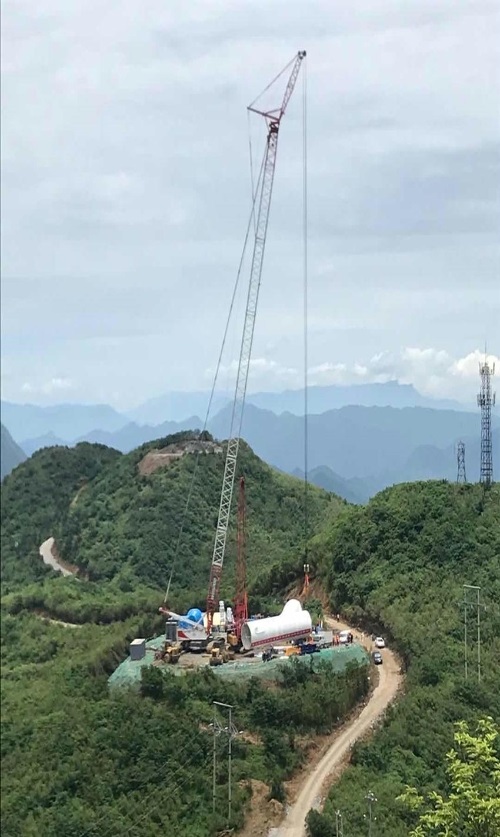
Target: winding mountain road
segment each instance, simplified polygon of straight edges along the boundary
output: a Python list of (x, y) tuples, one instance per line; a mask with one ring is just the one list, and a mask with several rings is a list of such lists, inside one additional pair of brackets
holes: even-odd
[(39, 553), (44, 563), (53, 569), (60, 572), (65, 576), (70, 576), (74, 574), (62, 565), (53, 554), (53, 550), (55, 541), (53, 537), (50, 537), (42, 543), (39, 548)]
[[(401, 684), (400, 664), (395, 656), (388, 648), (383, 651), (383, 664), (378, 667), (379, 681), (372, 693), (369, 701), (358, 716), (343, 728), (320, 760), (307, 775), (295, 801), (290, 807), (286, 816), (278, 828), (272, 830), (273, 837), (304, 837), (306, 816), (312, 807), (320, 808), (324, 793), (329, 786), (327, 782), (328, 778), (334, 771), (338, 771), (345, 765), (346, 757), (353, 743), (366, 734), (394, 699)], [(370, 639), (351, 628), (356, 640), (372, 651)], [(344, 624), (335, 623), (335, 627), (348, 628)]]

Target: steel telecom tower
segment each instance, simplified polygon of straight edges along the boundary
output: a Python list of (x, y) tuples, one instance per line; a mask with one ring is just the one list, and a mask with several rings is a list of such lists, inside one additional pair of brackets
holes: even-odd
[(465, 444), (462, 440), (457, 443), (457, 484), (465, 484), (467, 481), (466, 475), (465, 458)]
[(481, 441), (480, 464), (480, 481), (485, 487), (489, 487), (493, 481), (493, 468), (492, 447), (491, 424), (491, 409), (495, 402), (495, 393), (492, 392), (491, 385), (491, 379), (495, 372), (495, 364), (489, 365), (486, 352), (484, 362), (478, 366), (481, 380), (481, 388), (477, 398), (478, 405), (481, 410)]

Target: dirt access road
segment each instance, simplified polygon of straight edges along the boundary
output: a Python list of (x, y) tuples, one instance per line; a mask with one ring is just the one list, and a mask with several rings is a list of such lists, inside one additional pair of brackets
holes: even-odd
[[(389, 649), (382, 650), (383, 664), (378, 667), (379, 681), (372, 693), (369, 701), (358, 716), (340, 730), (338, 735), (320, 760), (310, 771), (305, 778), (297, 797), (280, 826), (270, 832), (275, 837), (305, 837), (305, 819), (310, 809), (314, 807), (319, 808), (326, 789), (328, 777), (334, 772), (339, 773), (342, 767), (346, 765), (346, 759), (351, 745), (366, 734), (372, 726), (383, 714), (385, 710), (395, 697), (401, 684), (400, 664), (395, 656)], [(370, 638), (350, 628), (358, 641), (371, 651), (373, 647)], [(341, 629), (348, 628), (343, 623), (330, 623)]]
[(61, 572), (63, 576), (75, 576), (77, 569), (61, 561), (57, 556), (57, 550), (55, 545), (55, 541), (53, 537), (49, 537), (39, 546), (39, 554), (45, 564), (52, 567), (55, 570)]

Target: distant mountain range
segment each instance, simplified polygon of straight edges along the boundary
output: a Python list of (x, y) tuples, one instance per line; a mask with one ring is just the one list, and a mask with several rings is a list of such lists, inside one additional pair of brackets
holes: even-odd
[(108, 405), (93, 405), (63, 404), (44, 407), (28, 404), (16, 404), (2, 400), (1, 405), (2, 421), (9, 430), (14, 439), (20, 444), (27, 439), (53, 434), (65, 442), (69, 442), (97, 428), (106, 431), (114, 432), (123, 427), (129, 420)]
[[(337, 474), (330, 468), (326, 466), (321, 466), (311, 470), (308, 474), (308, 478), (309, 482), (341, 497), (351, 503), (358, 504), (363, 504), (368, 500), (369, 496), (368, 488), (363, 481), (358, 478), (344, 479)], [(304, 471), (298, 468), (291, 473), (299, 479), (304, 479)]]
[[(66, 404), (44, 407), (28, 404), (19, 404), (3, 401), (1, 405), (2, 420), (16, 441), (22, 443), (52, 434), (67, 443), (95, 431), (114, 433), (129, 424), (157, 426), (172, 422), (184, 427), (195, 418), (199, 425), (203, 426), (209, 399), (209, 392), (171, 392), (148, 400), (132, 410), (122, 413), (105, 404), (90, 405)], [(308, 388), (308, 412), (319, 414), (331, 410), (353, 405), (363, 406), (422, 407), (463, 411), (476, 408), (453, 401), (431, 399), (420, 394), (413, 386), (391, 381), (386, 383), (362, 384), (347, 386), (315, 386)], [(295, 415), (304, 415), (304, 389), (277, 392), (248, 393), (247, 403), (279, 415), (287, 411)], [(228, 392), (215, 395), (210, 415), (215, 415), (232, 402), (233, 394)]]
[(0, 425), (1, 431), (0, 464), (0, 479), (3, 480), (4, 476), (8, 475), (13, 469), (27, 458), (25, 453), (16, 443), (5, 426), (2, 424)]
[[(469, 480), (476, 481), (479, 475), (479, 441), (480, 421), (478, 412), (437, 409), (418, 406), (398, 408), (390, 406), (367, 406), (353, 405), (308, 416), (309, 442), (309, 477), (312, 482), (337, 494), (352, 502), (364, 502), (377, 491), (394, 483), (423, 479), (439, 478), (454, 479), (456, 474), (455, 444), (460, 438), (466, 442), (466, 463)], [(204, 425), (200, 416), (195, 414), (181, 421), (166, 421), (158, 425), (132, 423), (108, 406), (76, 407), (46, 408), (9, 404), (2, 407), (3, 418), (14, 436), (14, 420), (20, 430), (42, 428), (44, 433), (19, 440), (27, 455), (44, 446), (74, 444), (79, 441), (98, 442), (126, 453), (146, 442), (186, 429), (199, 429)], [(304, 417), (290, 412), (277, 414), (248, 403), (245, 410), (242, 435), (260, 457), (281, 470), (299, 476), (303, 473)], [(228, 438), (232, 406), (229, 402), (208, 422), (208, 430), (219, 439)], [(500, 419), (493, 416), (494, 472), (500, 474)], [(76, 415), (79, 430), (86, 427), (79, 435), (69, 436)], [(94, 419), (101, 416), (107, 426), (97, 429), (91, 426)], [(416, 390), (403, 388), (407, 399)]]
[[(473, 405), (464, 405), (452, 400), (436, 400), (422, 395), (411, 385), (391, 381), (384, 383), (373, 383), (344, 386), (339, 385), (321, 386), (312, 386), (308, 388), (308, 413), (320, 413), (350, 405), (406, 407), (418, 406), (439, 409), (452, 409), (462, 411), (475, 408)], [(186, 417), (194, 415), (205, 417), (209, 398), (209, 392), (171, 392), (147, 401), (127, 413), (128, 419), (139, 424), (162, 424), (165, 420), (178, 421), (185, 421)], [(260, 392), (247, 394), (247, 403), (273, 412), (278, 415), (288, 412), (298, 415), (304, 415), (304, 389), (297, 389), (278, 392)], [(228, 392), (215, 395), (210, 413), (215, 414), (232, 402), (233, 393)]]
[[(336, 492), (347, 499), (353, 495), (364, 500), (383, 488), (394, 483), (423, 479), (443, 478), (454, 479), (456, 475), (455, 444), (461, 438), (466, 444), (466, 463), (469, 479), (476, 482), (479, 477), (480, 418), (478, 414), (420, 408), (361, 407), (353, 406), (309, 416), (309, 472), (314, 475), (315, 469), (327, 467), (333, 474), (327, 475)], [(249, 405), (246, 409), (243, 424), (243, 436), (258, 454), (272, 465), (291, 473), (303, 467), (304, 419), (288, 414), (277, 416)], [(494, 473), (500, 474), (500, 420), (495, 415), (492, 419), (493, 431)], [(210, 432), (222, 439), (230, 421), (226, 407), (211, 423)], [(326, 488), (324, 471), (315, 482)], [(342, 485), (339, 480), (348, 480), (348, 485)]]
[[(434, 409), (451, 409), (461, 411), (468, 410), (469, 406), (455, 401), (442, 399), (434, 399), (421, 395), (411, 384), (401, 384), (395, 380), (384, 383), (362, 384), (347, 386), (312, 386), (307, 389), (308, 412), (312, 414), (320, 414), (331, 410), (353, 405), (369, 407), (373, 406), (402, 408), (407, 407), (428, 407)], [(261, 408), (269, 410), (279, 415), (285, 411), (299, 416), (304, 414), (304, 389), (279, 392), (262, 392), (249, 395), (247, 402)]]

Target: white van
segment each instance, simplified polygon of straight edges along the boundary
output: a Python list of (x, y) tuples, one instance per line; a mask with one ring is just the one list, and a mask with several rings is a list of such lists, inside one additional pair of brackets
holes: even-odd
[(350, 634), (349, 630), (344, 630), (339, 633), (339, 643), (342, 644), (347, 644), (348, 642), (349, 632)]

